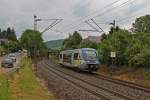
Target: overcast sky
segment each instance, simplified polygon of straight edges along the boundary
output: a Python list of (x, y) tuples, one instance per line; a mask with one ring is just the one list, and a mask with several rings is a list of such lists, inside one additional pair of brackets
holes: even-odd
[[(107, 32), (110, 27), (109, 23), (113, 21), (114, 20), (116, 20), (116, 24), (123, 28), (130, 28), (136, 17), (138, 17), (146, 14), (150, 14), (150, 0), (119, 0), (117, 1), (120, 1), (113, 4), (112, 3), (116, 1), (118, 0), (116, 0), (0, 0), (0, 28), (5, 29), (8, 27), (14, 27), (16, 31), (17, 35), (17, 37), (20, 37), (22, 32), (26, 29), (33, 29), (33, 15), (36, 14), (39, 18), (43, 19), (47, 19), (56, 18), (63, 19), (63, 21), (54, 27), (52, 30), (56, 30), (60, 32), (56, 32), (52, 31), (51, 30), (44, 33), (43, 35), (44, 41), (51, 40), (59, 39), (67, 37), (70, 32), (71, 34), (74, 30), (91, 29), (84, 21), (89, 20), (87, 19), (93, 18), (99, 25), (103, 30)], [(52, 22), (39, 22), (38, 25), (38, 30), (41, 31)], [(100, 33), (96, 32), (81, 32), (82, 36), (86, 37), (90, 35), (94, 35), (95, 36), (100, 35)], [(130, 1), (126, 3), (123, 3), (127, 1)]]

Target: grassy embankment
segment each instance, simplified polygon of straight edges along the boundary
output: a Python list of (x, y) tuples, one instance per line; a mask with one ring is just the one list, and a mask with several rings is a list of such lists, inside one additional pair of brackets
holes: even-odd
[(21, 65), (22, 66), (21, 69), (20, 68), (19, 72), (16, 72), (10, 75), (4, 74), (0, 74), (0, 100), (54, 100), (54, 97), (51, 92), (50, 94), (47, 89), (41, 84), (40, 83), (37, 78), (34, 74), (31, 68), (32, 64), (31, 65), (31, 60), (24, 58), (23, 60), (22, 58)]
[(116, 78), (127, 81), (132, 82), (146, 86), (149, 86), (150, 88), (150, 68), (135, 68), (137, 69), (128, 67), (122, 67), (114, 69), (114, 70), (109, 67), (103, 66), (102, 65), (99, 71), (99, 73), (110, 76)]
[(8, 79), (8, 75), (5, 75), (0, 73), (0, 100), (11, 100), (11, 93), (9, 88)]

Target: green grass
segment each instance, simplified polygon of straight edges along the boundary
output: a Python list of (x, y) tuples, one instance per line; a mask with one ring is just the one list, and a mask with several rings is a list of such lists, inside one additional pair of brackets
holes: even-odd
[(22, 58), (21, 65), (21, 69), (20, 69), (18, 74), (14, 75), (14, 81), (11, 85), (11, 89), (13, 94), (13, 100), (54, 100), (54, 98), (51, 92), (50, 94), (47, 89), (43, 86), (41, 85), (39, 81), (37, 81), (37, 79), (35, 75), (32, 70), (32, 63), (30, 59), (26, 58), (24, 58), (23, 60)]
[(24, 93), (30, 91), (34, 88), (35, 88), (36, 84), (37, 86), (37, 82), (36, 78), (31, 69), (31, 61), (27, 59), (23, 59), (22, 62), (22, 64), (23, 68), (21, 69), (19, 73), (20, 73), (20, 79), (17, 83), (17, 84), (22, 92)]
[(0, 100), (54, 100), (54, 97), (52, 93), (48, 92), (47, 88), (42, 84), (39, 83), (42, 81), (38, 81), (37, 78), (32, 70), (32, 64), (31, 60), (27, 58), (23, 58), (21, 61), (21, 67), (19, 71), (11, 74), (2, 74), (0, 71)]
[(11, 99), (11, 95), (9, 87), (9, 82), (8, 84), (9, 80), (8, 82), (8, 76), (4, 74), (0, 74), (0, 100), (10, 100)]

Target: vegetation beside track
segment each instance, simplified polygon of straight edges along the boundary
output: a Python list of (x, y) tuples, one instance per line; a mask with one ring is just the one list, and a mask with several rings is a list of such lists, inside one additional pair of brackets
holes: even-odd
[(0, 74), (0, 100), (54, 100), (54, 97), (52, 93), (49, 93), (45, 86), (41, 84), (41, 82), (34, 74), (31, 68), (32, 68), (32, 64), (30, 59), (26, 58), (23, 58), (21, 61), (21, 68), (20, 70), (15, 72), (8, 75), (9, 74)]
[(107, 67), (103, 65), (102, 65), (99, 71), (98, 72), (98, 73), (109, 76), (119, 79), (135, 83), (146, 86), (149, 86), (150, 88), (150, 69), (148, 68), (139, 68), (135, 69), (131, 68), (125, 66), (120, 68), (115, 68)]
[(5, 74), (0, 73), (0, 100), (11, 100), (11, 94), (9, 86), (8, 79), (9, 76)]

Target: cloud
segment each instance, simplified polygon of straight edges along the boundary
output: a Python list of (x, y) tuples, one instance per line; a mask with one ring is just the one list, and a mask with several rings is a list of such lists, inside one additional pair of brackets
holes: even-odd
[[(118, 4), (110, 6), (106, 9), (103, 9), (105, 6), (117, 0), (64, 0), (0, 0), (0, 15), (1, 13), (0, 20), (0, 28), (5, 29), (10, 26), (10, 27), (14, 27), (16, 30), (17, 36), (20, 37), (22, 32), (26, 29), (31, 28), (29, 29), (33, 29), (33, 14), (37, 14), (39, 18), (60, 18), (65, 19), (59, 24), (52, 29), (54, 30), (58, 30), (63, 32), (63, 33), (51, 31), (49, 31), (43, 34), (43, 37), (45, 41), (49, 40), (53, 40), (67, 37), (67, 35), (75, 30), (90, 28), (85, 24), (80, 22), (86, 18), (84, 16), (88, 16), (87, 18), (90, 18), (102, 13), (104, 11), (108, 9), (110, 9), (126, 1), (127, 0), (123, 0), (118, 3)], [(112, 21), (135, 15), (140, 16), (145, 14), (150, 13), (149, 8), (150, 10), (150, 1), (148, 0), (134, 0), (134, 2), (129, 3), (123, 7), (119, 7), (112, 11), (108, 12), (107, 12), (102, 16), (94, 18), (97, 22), (102, 23), (108, 23), (106, 24), (100, 24), (101, 27), (104, 28), (107, 26), (108, 28), (107, 28), (103, 30), (108, 31), (109, 27), (111, 27), (107, 24)], [(118, 22), (117, 24), (124, 28), (124, 27), (129, 28), (134, 20), (134, 17), (131, 21), (126, 21), (120, 24)], [(39, 30), (41, 31), (45, 28), (51, 23), (49, 22), (40, 22), (38, 25)], [(87, 37), (85, 36), (92, 35), (99, 35), (99, 33), (88, 33), (82, 32), (82, 36)], [(77, 27), (72, 29), (69, 28), (77, 25), (80, 23), (82, 24)], [(96, 12), (94, 14), (90, 14), (94, 12)]]

